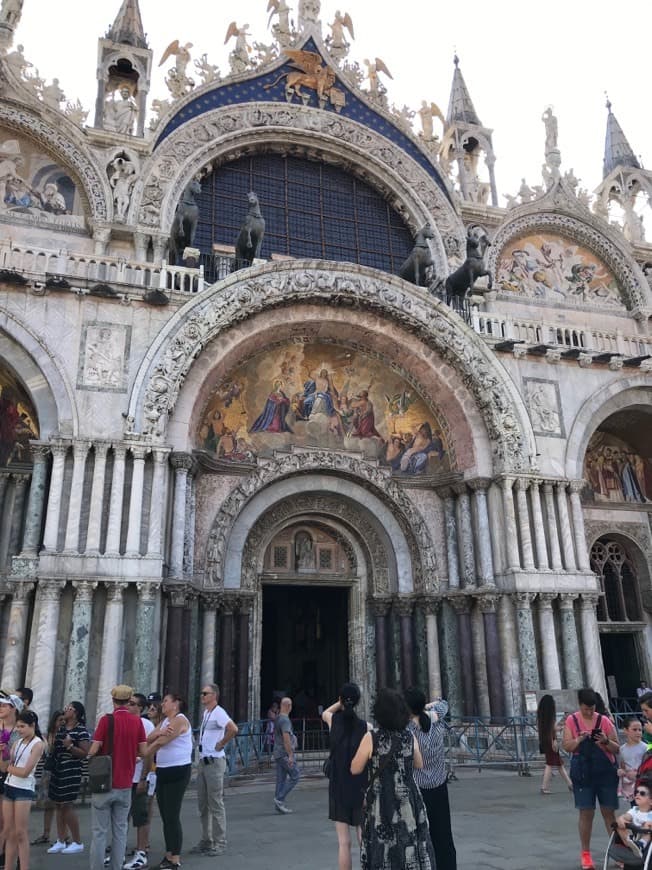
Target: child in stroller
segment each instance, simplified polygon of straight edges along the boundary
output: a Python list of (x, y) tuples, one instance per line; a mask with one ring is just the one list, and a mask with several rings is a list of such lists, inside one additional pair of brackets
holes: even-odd
[(652, 866), (652, 849), (650, 843), (652, 836), (652, 782), (649, 778), (637, 781), (634, 794), (635, 806), (617, 818), (605, 857), (604, 868), (608, 866), (609, 859), (616, 861), (620, 866), (628, 868), (640, 868), (646, 870)]

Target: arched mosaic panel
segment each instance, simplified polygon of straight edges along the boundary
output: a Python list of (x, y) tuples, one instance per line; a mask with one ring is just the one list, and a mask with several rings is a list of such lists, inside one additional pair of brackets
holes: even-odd
[(9, 369), (0, 362), (0, 468), (31, 463), (29, 440), (39, 438), (39, 427), (35, 408), (26, 390)]
[(275, 450), (296, 446), (358, 451), (388, 467), (397, 475), (410, 476), (450, 471), (451, 465), (445, 428), (436, 409), (431, 409), (413, 386), (383, 362), (350, 347), (318, 342), (306, 343), (287, 343), (258, 354), (217, 384), (202, 414), (197, 434), (197, 446), (216, 454), (221, 459), (236, 462), (251, 462), (259, 456), (272, 457)]
[(587, 482), (588, 497), (597, 502), (616, 503), (626, 502), (643, 504), (652, 502), (652, 460), (649, 455), (641, 455), (641, 451), (624, 439), (609, 432), (598, 430), (591, 438), (585, 455), (583, 476)]

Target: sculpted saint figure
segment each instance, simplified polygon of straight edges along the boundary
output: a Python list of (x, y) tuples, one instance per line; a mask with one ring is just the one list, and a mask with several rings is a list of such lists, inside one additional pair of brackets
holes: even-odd
[(551, 107), (548, 107), (542, 115), (542, 120), (545, 126), (545, 132), (546, 136), (545, 143), (545, 152), (547, 153), (558, 148), (558, 124), (557, 119), (553, 113)]
[(5, 24), (14, 29), (18, 24), (22, 15), (23, 0), (3, 0), (0, 9), (0, 23)]
[(124, 85), (119, 90), (120, 99), (116, 101), (116, 92), (114, 91), (105, 104), (104, 128), (119, 133), (131, 135), (133, 132), (133, 125), (138, 112), (137, 106), (135, 101), (128, 86)]

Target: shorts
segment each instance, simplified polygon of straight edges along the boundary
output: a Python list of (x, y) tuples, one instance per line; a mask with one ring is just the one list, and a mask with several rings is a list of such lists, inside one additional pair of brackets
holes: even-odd
[(614, 810), (618, 809), (619, 803), (617, 792), (617, 783), (604, 783), (579, 786), (577, 783), (573, 782), (573, 787), (575, 803), (575, 808), (579, 810), (590, 809), (595, 809), (596, 802), (596, 798), (601, 808), (610, 809)]
[(149, 818), (148, 797), (147, 790), (141, 793), (137, 793), (137, 785), (135, 782), (132, 786), (130, 814), (134, 828), (139, 828), (148, 824)]
[(35, 801), (35, 791), (33, 790), (19, 788), (5, 783), (3, 797), (4, 799), (12, 802), (25, 801)]

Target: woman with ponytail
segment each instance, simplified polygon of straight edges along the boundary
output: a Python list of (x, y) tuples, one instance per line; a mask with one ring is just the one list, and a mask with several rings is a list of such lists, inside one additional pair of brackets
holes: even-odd
[(355, 709), (360, 699), (360, 691), (356, 683), (346, 683), (341, 687), (339, 699), (322, 713), (322, 718), (330, 730), (329, 814), (329, 819), (335, 822), (339, 848), (339, 870), (349, 870), (352, 866), (350, 826), (356, 827), (359, 844), (361, 839), (362, 805), (367, 783), (366, 772), (356, 775), (350, 773), (351, 762), (363, 737), (369, 728), (368, 723), (357, 716)]
[(414, 778), (421, 792), (426, 808), (431, 838), (435, 853), (437, 870), (456, 870), (456, 851), (452, 834), (446, 770), (444, 741), (445, 727), (443, 720), (448, 711), (448, 704), (442, 698), (427, 705), (425, 694), (419, 688), (411, 687), (405, 691), (404, 696), (411, 713), (411, 719), (408, 727), (414, 735), (419, 746), (423, 760), (423, 768), (414, 770)]

